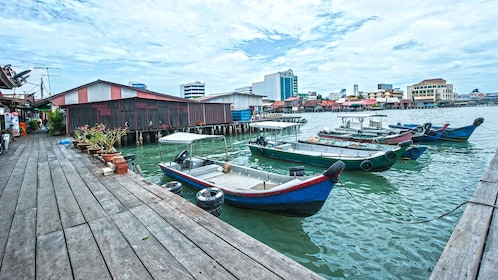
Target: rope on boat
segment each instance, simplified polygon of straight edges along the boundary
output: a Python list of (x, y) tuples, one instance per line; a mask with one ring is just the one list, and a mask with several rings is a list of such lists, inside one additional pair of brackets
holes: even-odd
[(356, 204), (357, 203), (361, 207), (373, 215), (383, 220), (384, 220), (396, 223), (405, 224), (418, 224), (430, 222), (444, 217), (452, 213), (464, 205), (468, 203), (470, 204), (474, 204), (486, 206), (494, 208), (498, 208), (498, 205), (494, 205), (481, 202), (468, 200), (463, 202), (458, 205), (453, 209), (437, 216), (428, 219), (416, 221), (403, 221), (401, 220), (388, 218), (374, 212), (367, 207), (362, 204), (351, 192), (339, 178), (339, 182)]

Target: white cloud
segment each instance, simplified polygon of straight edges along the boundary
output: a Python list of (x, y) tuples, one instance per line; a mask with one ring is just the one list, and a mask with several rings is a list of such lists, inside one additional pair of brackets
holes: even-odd
[[(144, 82), (151, 90), (177, 95), (179, 84), (198, 80), (204, 82), (209, 93), (225, 92), (263, 80), (264, 75), (291, 69), (299, 76), (300, 92), (315, 91), (323, 94), (345, 88), (351, 91), (356, 82), (364, 92), (374, 89), (377, 83), (390, 83), (405, 90), (407, 85), (426, 79), (440, 77), (453, 84), (460, 93), (467, 93), (478, 85), (482, 92), (498, 92), (497, 76), (498, 56), (494, 50), (498, 42), (498, 32), (494, 12), (495, 0), (449, 1), (348, 1), (344, 0), (284, 1), (192, 1), (128, 0), (106, 1), (37, 1), (21, 0), (10, 3), (0, 3), (3, 14), (0, 20), (0, 25), (5, 27), (0, 35), (0, 63), (11, 64), (19, 71), (36, 66), (51, 66), (51, 88), (55, 94), (98, 79), (126, 84), (130, 81)], [(20, 90), (35, 90), (43, 71), (39, 70), (32, 73), (29, 84)]]

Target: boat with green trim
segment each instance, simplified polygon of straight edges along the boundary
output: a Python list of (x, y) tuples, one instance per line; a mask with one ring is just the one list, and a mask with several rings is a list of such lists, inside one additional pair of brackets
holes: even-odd
[[(356, 170), (361, 171), (375, 172), (384, 171), (390, 169), (412, 143), (412, 140), (382, 151), (362, 150), (343, 147), (336, 147), (317, 145), (279, 140), (269, 140), (263, 136), (259, 136), (255, 141), (250, 141), (248, 146), (252, 154), (283, 160), (327, 167), (339, 160), (345, 163), (346, 167), (346, 171)], [(297, 124), (281, 122), (259, 122), (257, 123), (251, 123), (250, 127), (256, 128), (262, 130), (280, 130), (294, 126)]]

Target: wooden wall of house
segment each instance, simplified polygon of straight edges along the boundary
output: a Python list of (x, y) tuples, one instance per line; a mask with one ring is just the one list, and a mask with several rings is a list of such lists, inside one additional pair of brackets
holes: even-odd
[(124, 127), (127, 121), (130, 131), (153, 129), (170, 129), (185, 128), (190, 126), (233, 123), (230, 108), (230, 104), (220, 104), (166, 101), (136, 98), (128, 99), (116, 100), (93, 103), (70, 105), (65, 108), (66, 112), (68, 133), (71, 135), (76, 127), (87, 124), (91, 127), (97, 123), (104, 123), (108, 128), (119, 127)]

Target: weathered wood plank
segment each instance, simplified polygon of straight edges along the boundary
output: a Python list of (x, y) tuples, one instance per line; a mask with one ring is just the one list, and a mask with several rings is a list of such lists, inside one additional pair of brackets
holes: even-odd
[[(492, 207), (474, 204), (469, 204), (466, 209), (450, 238), (442, 254), (431, 275), (430, 279), (476, 279), (486, 241), (488, 228), (490, 224), (493, 211)], [(494, 205), (496, 200), (497, 192), (496, 186), (490, 186), (489, 184), (479, 183), (471, 200)]]
[(28, 153), (28, 161), (25, 167), (24, 172), (21, 176), (22, 180), (22, 183), (18, 202), (17, 203), (17, 210), (36, 208), (36, 198), (38, 179), (37, 175), (38, 173), (37, 169), (38, 155), (37, 149), (38, 145), (36, 145), (24, 150), (24, 153)]
[(126, 210), (127, 208), (121, 204), (119, 200), (93, 175), (88, 169), (85, 164), (81, 162), (78, 158), (72, 158), (68, 159), (74, 167), (78, 172), (86, 185), (102, 207), (108, 215), (110, 215), (121, 212)]
[(78, 173), (73, 165), (66, 159), (61, 159), (60, 162), (65, 175), (68, 179), (69, 185), (77, 201), (83, 215), (87, 221), (98, 219), (106, 215), (104, 210), (88, 188)]
[(63, 158), (69, 159), (75, 157), (79, 157), (80, 155), (79, 153), (75, 153), (70, 150), (73, 149), (73, 145), (72, 143), (68, 144), (59, 144), (60, 140), (65, 140), (70, 138), (68, 137), (64, 137), (63, 139), (59, 139), (57, 142), (57, 146), (61, 152), (63, 156)]
[(44, 141), (45, 140), (43, 139), (47, 137), (43, 137), (38, 135), (35, 137), (32, 138), (37, 138), (33, 141), (38, 141), (39, 143), (39, 149), (38, 162), (41, 163), (45, 163), (49, 161), (48, 154), (48, 152), (45, 145)]
[(111, 274), (114, 279), (153, 279), (140, 260), (110, 218), (105, 217), (100, 219), (91, 221), (89, 223), (90, 227), (97, 242), (104, 259)]
[(112, 219), (142, 262), (154, 279), (164, 278), (165, 279), (194, 279), (187, 269), (184, 268), (182, 264), (177, 261), (168, 250), (164, 248), (158, 240), (138, 221), (136, 217), (128, 211), (126, 211), (112, 216)]
[(140, 221), (154, 236), (182, 265), (191, 275), (197, 279), (233, 279), (234, 277), (218, 263), (214, 260), (207, 253), (202, 250), (186, 236), (180, 232), (173, 226), (167, 222), (149, 207), (144, 205), (130, 210)]
[(38, 165), (38, 177), (40, 184), (38, 184), (37, 205), (37, 235), (40, 235), (55, 231), (62, 229), (61, 221), (59, 217), (59, 213), (51, 176), (49, 167), (47, 163), (43, 163)]
[[(204, 215), (206, 212), (200, 208), (193, 205), (188, 201), (181, 199), (171, 199), (166, 201), (168, 206), (175, 209), (182, 209), (181, 213), (191, 219), (200, 226), (204, 227), (218, 238), (223, 240), (234, 247), (240, 250), (245, 254), (283, 279), (323, 279), (320, 275), (316, 274), (266, 245), (256, 240), (237, 229), (222, 221), (210, 214)], [(188, 207), (184, 204), (190, 204), (191, 207)]]
[(110, 279), (112, 278), (109, 272), (88, 224), (84, 224), (65, 229), (66, 241), (71, 263), (72, 271), (75, 279)]
[[(52, 160), (48, 162), (51, 171), (51, 175), (56, 197), (58, 207), (63, 228), (67, 228), (84, 223), (85, 221), (84, 217), (73, 194), (71, 189), (60, 164), (59, 160)], [(45, 182), (41, 182), (41, 184), (45, 184)]]
[(147, 204), (160, 201), (161, 199), (141, 186), (141, 185), (136, 184), (135, 182), (128, 179), (128, 176), (112, 175), (110, 177), (120, 184), (130, 192), (144, 203)]
[(35, 275), (35, 261), (36, 227), (36, 208), (31, 208), (33, 209), (16, 210), (10, 231), (5, 253), (0, 270), (0, 279), (34, 279)]
[[(193, 220), (183, 214), (190, 211), (195, 211), (198, 216), (208, 219), (210, 214), (206, 212), (186, 201), (182, 205), (182, 212), (163, 201), (162, 203), (154, 203), (150, 204), (151, 208), (184, 235), (194, 242), (198, 247), (209, 255), (220, 265), (231, 274), (240, 279), (282, 279), (256, 260), (249, 257), (245, 254), (245, 250), (252, 250), (246, 244), (238, 248), (230, 244), (219, 238), (207, 229), (197, 223)], [(215, 224), (224, 222), (219, 220)], [(175, 199), (171, 199), (173, 202)]]
[(0, 267), (2, 267), (2, 261), (4, 258), (6, 247), (9, 235), (9, 231), (12, 225), (22, 183), (22, 177), (28, 161), (28, 153), (24, 153), (24, 148), (18, 151), (23, 153), (18, 156), (17, 161), (12, 161), (14, 168), (12, 171), (4, 189), (0, 196), (0, 203), (1, 207), (0, 216), (0, 237)]
[(102, 183), (124, 206), (128, 209), (133, 208), (143, 204), (140, 200), (120, 184), (113, 179), (109, 176), (103, 176), (97, 179)]
[[(497, 277), (498, 273), (498, 267), (496, 263), (498, 259), (498, 209), (495, 208), (493, 211), (492, 221), (489, 227), (485, 250), (481, 260), (481, 264), (478, 276), (478, 279), (493, 279)], [(482, 184), (489, 185), (488, 188), (496, 190), (495, 197), (495, 201), (494, 205), (498, 205), (498, 149), (497, 152), (490, 163), (487, 170), (481, 179)]]
[(0, 176), (0, 196), (1, 196), (7, 185), (7, 183), (10, 179), (13, 171), (17, 162), (18, 161), (7, 161), (3, 156), (0, 156), (0, 174), (2, 174), (2, 176)]
[(36, 248), (36, 279), (72, 279), (72, 272), (65, 241), (64, 234), (62, 230), (57, 231), (54, 231), (47, 234), (38, 235)]
[[(498, 211), (496, 208), (493, 214), (492, 222), (490, 226), (485, 249), (481, 262), (481, 266), (479, 272), (478, 279), (493, 279), (498, 277), (498, 267), (497, 263), (498, 257)], [(493, 183), (494, 184), (494, 188), (498, 190), (498, 182)], [(495, 200), (495, 205), (498, 205), (498, 201)]]
[(46, 142), (45, 142), (47, 149), (50, 149), (56, 159), (64, 159), (65, 157), (60, 148), (58, 142), (60, 139), (60, 137), (46, 137)]

